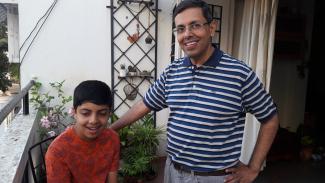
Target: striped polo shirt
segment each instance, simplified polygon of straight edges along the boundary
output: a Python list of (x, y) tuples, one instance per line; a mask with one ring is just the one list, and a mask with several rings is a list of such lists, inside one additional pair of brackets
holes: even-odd
[(245, 116), (247, 112), (251, 113), (262, 123), (270, 119), (276, 112), (276, 108), (270, 96), (265, 90), (262, 84), (250, 67), (244, 63), (230, 56), (215, 48), (214, 52), (206, 62), (200, 68), (193, 65), (188, 57), (182, 58), (171, 63), (149, 89), (144, 98), (144, 103), (153, 110), (158, 111), (169, 106), (170, 112), (167, 127), (167, 151), (172, 160), (185, 166), (193, 170), (202, 172), (211, 171), (222, 169), (232, 166), (238, 161), (241, 151), (244, 130)]

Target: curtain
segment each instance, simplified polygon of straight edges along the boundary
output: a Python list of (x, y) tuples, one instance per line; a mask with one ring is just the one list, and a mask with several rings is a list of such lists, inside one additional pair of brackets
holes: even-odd
[[(277, 10), (278, 0), (245, 0), (244, 3), (239, 40), (238, 59), (243, 60), (254, 69), (258, 77), (263, 83), (267, 90), (269, 90), (272, 65), (275, 30), (275, 26)], [(248, 163), (253, 151), (258, 134), (259, 128), (259, 123), (250, 113), (246, 118), (245, 130), (243, 142), (242, 154), (240, 160), (246, 163)]]

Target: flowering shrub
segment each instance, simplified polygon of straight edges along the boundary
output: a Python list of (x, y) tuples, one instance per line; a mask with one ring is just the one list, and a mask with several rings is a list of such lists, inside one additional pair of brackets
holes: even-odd
[[(45, 137), (58, 135), (60, 133), (71, 123), (71, 120), (68, 118), (69, 114), (66, 110), (65, 105), (72, 100), (72, 96), (65, 96), (62, 88), (65, 81), (59, 82), (49, 83), (56, 95), (50, 95), (50, 92), (43, 93), (42, 94), (40, 90), (42, 85), (40, 82), (35, 82), (35, 84), (31, 90), (31, 98), (30, 100), (34, 108), (39, 112), (40, 116), (39, 128), (40, 138), (44, 139)], [(72, 110), (69, 110), (70, 114), (72, 115)], [(56, 99), (55, 103), (52, 101)]]

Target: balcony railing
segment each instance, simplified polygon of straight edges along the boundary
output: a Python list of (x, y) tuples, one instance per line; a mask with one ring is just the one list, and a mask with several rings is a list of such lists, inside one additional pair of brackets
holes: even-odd
[(28, 168), (28, 150), (30, 146), (39, 140), (35, 134), (37, 134), (37, 124), (36, 111), (33, 110), (29, 111), (29, 97), (28, 95), (29, 91), (35, 83), (34, 81), (30, 81), (20, 92), (20, 93), (14, 96), (0, 111), (0, 124), (8, 117), (19, 103), (23, 100), (23, 110), (16, 115), (11, 123), (6, 126), (4, 131), (0, 133), (0, 183), (5, 182), (12, 182), (16, 183), (29, 182), (30, 178), (30, 171)]
[(25, 115), (29, 114), (29, 91), (31, 88), (35, 83), (35, 81), (31, 80), (27, 85), (26, 87), (22, 89), (20, 93), (17, 95), (2, 108), (0, 112), (0, 126), (2, 123), (7, 117), (14, 109), (21, 100), (22, 98), (23, 100), (23, 114)]

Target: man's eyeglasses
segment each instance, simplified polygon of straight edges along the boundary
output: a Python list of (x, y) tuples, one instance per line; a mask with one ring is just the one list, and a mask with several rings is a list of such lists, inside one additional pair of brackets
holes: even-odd
[(187, 26), (177, 26), (177, 27), (173, 29), (173, 33), (177, 36), (178, 35), (180, 35), (186, 32), (187, 27), (190, 32), (200, 31), (204, 26), (209, 24), (209, 22), (205, 22), (207, 23), (194, 23), (190, 24)]

